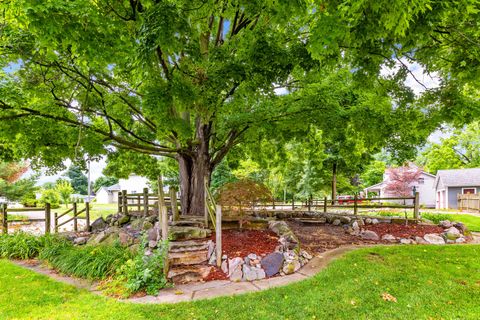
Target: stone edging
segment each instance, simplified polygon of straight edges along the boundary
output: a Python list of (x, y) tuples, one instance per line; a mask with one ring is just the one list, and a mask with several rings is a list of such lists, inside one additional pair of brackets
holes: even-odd
[[(346, 246), (327, 251), (316, 256), (295, 273), (289, 275), (258, 280), (250, 282), (232, 282), (228, 280), (218, 280), (200, 283), (191, 283), (182, 285), (178, 285), (173, 288), (162, 289), (158, 296), (148, 296), (136, 298), (131, 298), (119, 301), (131, 303), (174, 303), (207, 299), (225, 296), (229, 296), (260, 291), (289, 284), (310, 278), (328, 266), (330, 262), (342, 256), (348, 252), (357, 249), (371, 246), (373, 245), (361, 245), (359, 246)], [(97, 290), (97, 283), (82, 279), (64, 276), (60, 275), (53, 270), (39, 264), (33, 264), (19, 260), (13, 260), (12, 262), (19, 266), (49, 277), (54, 280), (74, 286), (80, 289), (85, 289), (95, 294), (101, 295), (101, 292)]]

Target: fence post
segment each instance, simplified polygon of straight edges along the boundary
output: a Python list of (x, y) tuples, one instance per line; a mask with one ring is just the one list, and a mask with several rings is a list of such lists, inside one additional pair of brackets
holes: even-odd
[(118, 197), (117, 201), (118, 207), (118, 213), (122, 213), (122, 207), (123, 203), (122, 192), (118, 192)]
[(294, 204), (295, 200), (293, 194), (292, 197), (292, 212), (295, 208), (295, 202)]
[(51, 222), (51, 207), (50, 203), (46, 203), (45, 206), (45, 234), (50, 234)]
[(273, 198), (272, 205), (272, 209), (275, 210), (275, 198)]
[(420, 218), (419, 213), (419, 206), (420, 208), (419, 199), (419, 192), (415, 192), (414, 207), (414, 217), (417, 221)]
[(3, 234), (8, 234), (8, 225), (7, 208), (7, 204), (5, 203), (3, 203), (1, 207), (2, 209), (2, 226)]
[(128, 214), (128, 207), (127, 192), (126, 190), (122, 190), (122, 211), (124, 214)]
[(74, 226), (74, 231), (76, 232), (78, 231), (77, 214), (77, 204), (75, 201), (73, 204), (73, 210), (74, 219), (73, 221), (74, 223), (73, 228)]
[(324, 197), (323, 208), (324, 213), (328, 212), (327, 211), (327, 197)]
[(179, 212), (177, 203), (176, 190), (175, 188), (171, 188), (169, 189), (172, 212), (173, 218), (172, 216), (173, 221), (178, 221), (179, 219)]
[(162, 176), (158, 176), (158, 197), (159, 219), (159, 223), (160, 221), (162, 240), (164, 241), (168, 239), (168, 222), (167, 209), (165, 203), (164, 195), (163, 186)]
[(143, 191), (143, 213), (144, 217), (148, 216), (149, 204), (148, 188), (144, 188)]
[(205, 177), (204, 188), (204, 219), (205, 227), (208, 228), (209, 224), (209, 215), (208, 198), (208, 189), (207, 191), (208, 185), (208, 179), (209, 178)]
[(358, 202), (358, 197), (356, 193), (354, 196), (354, 215), (358, 215), (358, 205), (357, 200)]
[(90, 202), (86, 202), (86, 209), (85, 207), (86, 211), (85, 210), (86, 217), (86, 224), (85, 231), (89, 232), (90, 230)]
[(222, 210), (220, 205), (217, 205), (216, 208), (216, 261), (217, 267), (221, 267), (222, 259)]
[(57, 212), (54, 212), (54, 232), (57, 233), (58, 233), (58, 216)]
[(137, 195), (137, 211), (140, 212), (141, 210), (141, 196), (139, 195)]

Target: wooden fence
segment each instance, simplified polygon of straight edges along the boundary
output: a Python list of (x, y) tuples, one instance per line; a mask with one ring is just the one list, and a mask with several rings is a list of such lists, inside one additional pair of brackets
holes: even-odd
[[(52, 214), (51, 205), (47, 203), (44, 208), (8, 208), (7, 204), (3, 202), (0, 206), (2, 233), (7, 234), (8, 233), (9, 223), (28, 222), (44, 222), (44, 233), (48, 235), (51, 231), (52, 224)], [(59, 227), (73, 221), (73, 228), (76, 233), (78, 230), (78, 219), (86, 219), (86, 230), (90, 230), (90, 206), (87, 202), (85, 208), (79, 211), (77, 209), (77, 203), (74, 203), (71, 208), (59, 215), (55, 211), (53, 219), (53, 229), (56, 234), (58, 231)], [(21, 215), (23, 213), (29, 213), (32, 212), (44, 212), (44, 217), (38, 218), (8, 219), (8, 213), (16, 213)], [(70, 213), (74, 216), (60, 223), (60, 219)], [(79, 217), (81, 213), (85, 213), (85, 217)], [(13, 217), (16, 215), (10, 215)]]
[(458, 194), (457, 197), (458, 210), (477, 211), (480, 212), (480, 194)]
[[(144, 216), (147, 216), (150, 209), (158, 208), (158, 204), (159, 194), (149, 193), (149, 188), (144, 188), (143, 193), (129, 194), (124, 190), (118, 193), (118, 213), (130, 213), (133, 211), (142, 212)], [(163, 194), (163, 189), (162, 192), (163, 198), (166, 206), (170, 207), (174, 216), (178, 216), (179, 212), (180, 201), (177, 198), (176, 190), (172, 188), (169, 191), (169, 196), (165, 197)]]
[[(324, 199), (311, 199), (303, 202), (292, 199), (292, 202), (288, 203), (277, 201), (271, 203), (255, 204), (250, 210), (255, 211), (259, 210), (290, 211), (317, 211), (328, 212), (329, 209), (336, 209), (340, 208), (352, 209), (354, 215), (358, 215), (360, 209), (380, 209), (384, 208), (407, 209), (413, 209), (414, 218), (419, 220), (419, 194), (417, 191), (413, 197), (395, 197), (373, 198), (357, 198), (357, 195), (352, 199), (342, 199), (330, 200), (325, 197)], [(412, 203), (407, 205), (407, 201)]]

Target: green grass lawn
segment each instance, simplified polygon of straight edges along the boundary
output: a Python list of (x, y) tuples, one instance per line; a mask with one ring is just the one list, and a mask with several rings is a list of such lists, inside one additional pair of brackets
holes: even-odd
[(7, 219), (8, 221), (17, 220), (24, 220), (28, 219), (28, 217), (24, 215), (13, 214), (9, 214), (7, 215)]
[[(116, 204), (98, 204), (94, 202), (90, 204), (90, 218), (92, 222), (96, 219), (100, 217), (105, 217), (111, 214), (114, 214), (118, 212), (118, 205)], [(84, 209), (85, 205), (86, 204), (78, 204), (78, 210)]]
[(453, 214), (447, 214), (440, 212), (436, 213), (438, 212), (432, 213), (434, 212), (430, 212), (426, 213), (422, 213), (422, 216), (426, 217), (428, 219), (432, 217), (433, 216), (437, 216), (442, 220), (448, 219), (448, 220), (452, 221), (456, 221), (464, 223), (468, 228), (472, 231), (480, 232), (480, 218), (479, 216), (475, 216), (468, 214), (463, 214), (459, 213)]
[[(55, 281), (16, 266), (5, 260), (0, 260), (0, 319), (205, 319), (436, 319), (480, 319), (480, 246), (476, 245), (448, 246), (404, 246), (367, 248), (355, 251), (334, 262), (325, 270), (311, 279), (284, 287), (246, 295), (172, 305), (140, 305), (122, 302), (98, 296)], [(396, 298), (397, 302), (384, 301), (381, 296), (385, 292)]]

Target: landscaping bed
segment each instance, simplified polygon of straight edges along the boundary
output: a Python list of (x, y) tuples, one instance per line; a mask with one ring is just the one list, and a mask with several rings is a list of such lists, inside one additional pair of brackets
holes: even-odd
[(365, 229), (375, 232), (379, 237), (382, 237), (389, 234), (394, 236), (398, 238), (405, 238), (424, 237), (426, 234), (441, 233), (443, 232), (443, 228), (439, 226), (435, 225), (411, 224), (407, 225), (403, 224), (394, 224), (380, 223), (378, 224), (365, 226)]
[[(274, 251), (278, 244), (279, 237), (276, 234), (269, 230), (241, 230), (229, 229), (222, 231), (222, 253), (230, 257), (243, 257), (253, 253), (257, 255), (264, 255)], [(211, 235), (210, 239), (215, 242), (215, 235)]]

